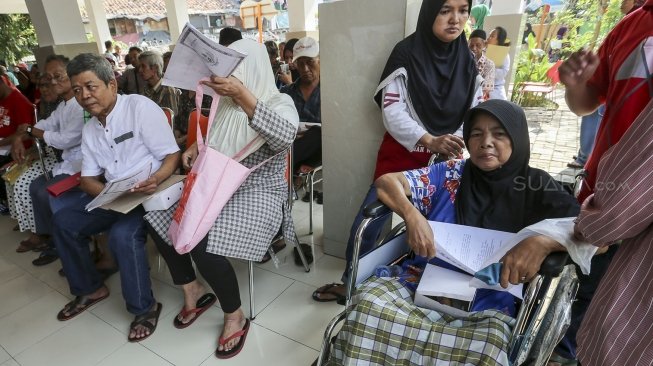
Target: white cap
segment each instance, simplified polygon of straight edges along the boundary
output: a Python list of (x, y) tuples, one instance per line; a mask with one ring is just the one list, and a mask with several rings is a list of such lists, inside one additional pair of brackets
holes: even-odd
[(303, 37), (297, 41), (293, 48), (293, 62), (295, 62), (298, 58), (303, 57), (308, 57), (313, 58), (319, 56), (319, 47), (317, 41), (310, 37)]

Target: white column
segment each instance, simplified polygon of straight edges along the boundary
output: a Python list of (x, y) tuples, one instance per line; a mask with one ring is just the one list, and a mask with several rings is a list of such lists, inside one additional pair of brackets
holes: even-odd
[(104, 46), (104, 42), (112, 39), (108, 25), (105, 8), (102, 0), (85, 0), (86, 9), (89, 19), (89, 23), (97, 45), (99, 53), (104, 53), (105, 48)]
[(87, 43), (87, 40), (79, 8), (76, 0), (25, 0), (33, 24), (34, 24), (40, 47), (67, 44)]
[(523, 13), (525, 5), (524, 0), (494, 0), (492, 3), (491, 15), (499, 15), (512, 14)]
[(188, 9), (186, 0), (165, 0), (165, 4), (167, 13), (167, 19), (172, 43), (175, 44), (180, 35), (182, 30), (185, 25), (189, 20)]
[(300, 38), (308, 35), (317, 39), (318, 35), (316, 31), (318, 26), (316, 19), (316, 16), (318, 8), (318, 0), (288, 0), (289, 29), (285, 39), (296, 38)]

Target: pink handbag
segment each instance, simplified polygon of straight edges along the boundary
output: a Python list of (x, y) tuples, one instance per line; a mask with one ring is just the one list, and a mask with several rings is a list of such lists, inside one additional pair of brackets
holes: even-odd
[[(183, 192), (169, 228), (168, 234), (177, 252), (183, 254), (190, 252), (208, 233), (226, 204), (250, 174), (271, 159), (272, 157), (250, 169), (239, 163), (236, 159), (249, 148), (249, 144), (232, 158), (225, 155), (214, 149), (207, 146), (201, 134), (198, 112), (197, 117), (197, 132), (198, 156), (184, 183)], [(207, 129), (207, 138), (216, 113), (220, 96), (216, 95), (213, 99), (210, 112)], [(196, 93), (196, 106), (200, 111), (203, 95), (203, 86), (199, 83)]]

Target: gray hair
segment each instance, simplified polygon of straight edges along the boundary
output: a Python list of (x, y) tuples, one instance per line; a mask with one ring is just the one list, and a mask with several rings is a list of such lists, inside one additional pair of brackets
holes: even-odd
[(153, 51), (145, 51), (139, 55), (138, 59), (141, 64), (146, 64), (151, 67), (153, 66), (157, 66), (157, 74), (160, 79), (163, 75), (163, 58), (161, 54), (157, 52)]
[(101, 80), (107, 85), (108, 85), (111, 80), (115, 80), (115, 75), (109, 61), (103, 56), (90, 53), (83, 53), (78, 55), (69, 62), (67, 66), (67, 75), (71, 78), (87, 71), (91, 71)]

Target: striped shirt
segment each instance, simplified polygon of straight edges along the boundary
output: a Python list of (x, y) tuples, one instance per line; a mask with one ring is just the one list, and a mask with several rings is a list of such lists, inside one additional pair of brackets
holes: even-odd
[(583, 365), (599, 366), (630, 365), (653, 365), (653, 275), (653, 178), (653, 100), (651, 100), (618, 143), (608, 150), (599, 163), (594, 195), (587, 199), (578, 218), (577, 228), (587, 240), (601, 247), (622, 239), (620, 247), (594, 295), (586, 316), (577, 337), (579, 359)]

